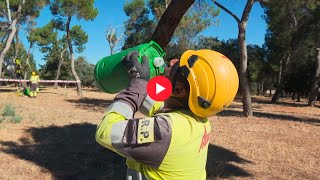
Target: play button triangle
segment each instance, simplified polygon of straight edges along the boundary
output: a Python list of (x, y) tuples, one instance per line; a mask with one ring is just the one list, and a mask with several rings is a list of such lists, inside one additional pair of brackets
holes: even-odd
[(156, 84), (156, 94), (158, 94), (163, 91), (165, 90), (165, 88), (157, 83)]
[(172, 91), (172, 85), (169, 79), (163, 76), (156, 76), (148, 81), (147, 88), (147, 92), (150, 98), (156, 101), (164, 101), (169, 98), (170, 98)]

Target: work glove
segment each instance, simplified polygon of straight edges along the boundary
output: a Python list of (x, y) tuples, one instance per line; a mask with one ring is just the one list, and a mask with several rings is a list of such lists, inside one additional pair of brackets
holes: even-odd
[(141, 64), (138, 60), (138, 52), (136, 51), (131, 51), (123, 58), (122, 62), (124, 66), (128, 72), (131, 78), (139, 78), (149, 81), (150, 77), (150, 69), (148, 60), (146, 56), (142, 56), (142, 62)]
[[(119, 92), (117, 96), (115, 97), (114, 102), (110, 111), (114, 108), (118, 112), (128, 119), (132, 118), (141, 106), (147, 95), (146, 88), (148, 82), (147, 82), (150, 78), (150, 70), (148, 60), (146, 56), (142, 56), (142, 64), (138, 60), (138, 51), (130, 51), (122, 60), (123, 65), (128, 72), (131, 78), (129, 84), (127, 88)], [(131, 110), (125, 109), (127, 104)], [(120, 110), (115, 107), (122, 107)]]

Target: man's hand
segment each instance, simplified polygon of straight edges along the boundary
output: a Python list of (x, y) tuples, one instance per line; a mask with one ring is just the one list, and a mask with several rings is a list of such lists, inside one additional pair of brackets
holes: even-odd
[(136, 51), (131, 51), (123, 58), (122, 62), (124, 66), (127, 70), (130, 76), (134, 78), (139, 78), (143, 79), (147, 81), (150, 79), (150, 69), (148, 60), (146, 56), (142, 56), (142, 62), (141, 64), (138, 60), (138, 52)]

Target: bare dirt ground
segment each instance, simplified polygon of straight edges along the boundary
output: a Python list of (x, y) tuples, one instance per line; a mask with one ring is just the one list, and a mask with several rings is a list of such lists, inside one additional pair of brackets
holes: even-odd
[[(75, 89), (60, 88), (56, 90), (49, 88), (42, 89), (37, 98), (20, 97), (15, 95), (13, 87), (0, 87), (0, 114), (4, 106), (11, 103), (15, 108), (17, 116), (22, 116), (22, 121), (18, 124), (13, 124), (8, 119), (0, 124), (0, 179), (10, 179), (14, 180), (23, 179), (124, 179), (126, 170), (124, 159), (103, 148), (95, 142), (94, 135), (96, 126), (102, 117), (106, 108), (112, 101), (114, 95), (103, 93), (93, 89), (84, 89), (84, 98), (78, 99)], [(255, 117), (249, 119), (241, 116), (242, 105), (238, 99), (227, 110), (211, 118), (212, 129), (211, 142), (209, 149), (207, 168), (208, 179), (320, 179), (320, 107), (307, 107), (304, 99), (300, 104), (286, 98), (276, 105), (269, 103), (269, 97), (253, 97), (253, 109)]]

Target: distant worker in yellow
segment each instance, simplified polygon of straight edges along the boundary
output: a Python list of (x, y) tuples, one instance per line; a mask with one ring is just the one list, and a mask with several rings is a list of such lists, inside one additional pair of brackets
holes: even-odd
[(35, 98), (37, 96), (37, 92), (38, 84), (40, 80), (38, 75), (36, 75), (36, 72), (32, 72), (32, 74), (30, 78), (30, 97)]
[(18, 79), (22, 79), (21, 64), (21, 63), (20, 59), (16, 59), (15, 62), (15, 68), (16, 78)]

